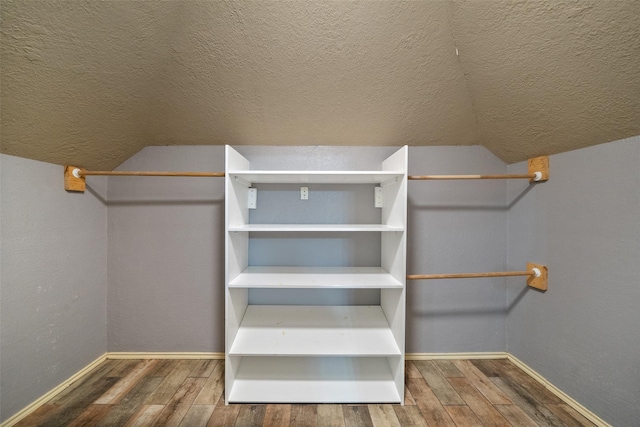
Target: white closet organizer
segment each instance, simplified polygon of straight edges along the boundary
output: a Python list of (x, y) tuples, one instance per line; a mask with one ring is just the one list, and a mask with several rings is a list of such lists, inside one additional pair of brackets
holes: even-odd
[[(406, 268), (407, 147), (403, 147), (381, 163), (379, 171), (277, 171), (251, 170), (249, 161), (228, 145), (226, 151), (226, 243), (226, 291), (225, 402), (247, 402), (372, 403), (377, 402), (404, 403), (405, 292)], [(273, 184), (328, 185), (334, 188), (362, 184), (381, 187), (383, 204), (378, 224), (347, 223), (327, 224), (254, 224), (249, 221), (248, 190), (253, 184)], [(380, 242), (379, 266), (346, 265), (316, 266), (311, 258), (306, 266), (275, 265), (250, 265), (249, 250), (257, 238), (303, 239), (305, 245), (315, 245), (319, 239), (353, 236), (353, 233), (380, 233), (376, 240)], [(365, 291), (376, 296), (375, 305), (353, 305), (353, 300), (344, 296)], [(290, 293), (308, 295), (303, 305), (292, 305), (290, 300), (276, 305), (273, 300)]]

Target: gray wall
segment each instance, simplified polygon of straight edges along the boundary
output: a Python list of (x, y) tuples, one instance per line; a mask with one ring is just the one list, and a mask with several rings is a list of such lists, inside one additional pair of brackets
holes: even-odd
[[(222, 179), (110, 177), (108, 197), (109, 234), (108, 351), (224, 351), (224, 192)], [(498, 181), (483, 182), (411, 182), (409, 189), (409, 244), (408, 272), (413, 273), (501, 270), (505, 265), (506, 231), (506, 183)], [(477, 281), (409, 282), (407, 352), (505, 351), (504, 278)], [(252, 161), (252, 167), (267, 169), (378, 169), (380, 161), (397, 149), (393, 147), (242, 147), (236, 148)], [(482, 147), (410, 147), (410, 173), (504, 173), (507, 166)], [(224, 147), (190, 146), (186, 147), (148, 147), (117, 168), (123, 170), (191, 170), (218, 171), (224, 169)], [(252, 220), (259, 221), (261, 203), (283, 203), (291, 195), (268, 186), (258, 192), (258, 210), (252, 213)], [(321, 199), (324, 207), (343, 203), (340, 195), (310, 186), (310, 205)], [(353, 213), (354, 217), (364, 222), (377, 214), (376, 209)], [(270, 263), (269, 253), (252, 253), (255, 264)], [(346, 196), (363, 200), (374, 195), (367, 188)], [(358, 264), (377, 263), (378, 254), (353, 261)], [(375, 300), (371, 295), (359, 295), (352, 301), (362, 303)], [(291, 242), (278, 242), (283, 248)]]
[[(201, 352), (224, 351), (224, 181), (217, 178), (108, 177), (108, 347), (109, 351), (176, 352)], [(224, 147), (204, 146), (186, 147), (148, 147), (121, 165), (119, 170), (151, 170), (224, 171)]]
[(0, 359), (0, 420), (5, 420), (83, 368), (106, 351), (106, 279), (107, 210), (104, 200), (106, 178), (89, 179), (90, 190), (85, 194), (66, 193), (63, 189), (63, 167), (6, 155), (0, 155), (1, 198), (0, 331), (1, 336)]
[[(502, 271), (505, 266), (507, 208), (505, 202), (506, 183), (499, 180), (475, 181), (409, 181), (407, 274), (448, 273), (486, 271)], [(505, 280), (501, 278), (486, 279), (409, 281), (407, 297), (407, 352), (482, 352), (505, 351)], [(498, 174), (506, 172), (506, 165), (482, 147), (410, 147), (409, 174), (464, 174), (473, 173)]]
[[(625, 140), (552, 156), (550, 160), (550, 182), (529, 187), (526, 183), (510, 182), (508, 190), (509, 200), (512, 204), (508, 217), (508, 266), (519, 270), (528, 260), (549, 265), (549, 290), (545, 293), (524, 289), (518, 279), (512, 280), (508, 290), (507, 346), (508, 350), (568, 394), (612, 424), (618, 426), (637, 426), (640, 416), (640, 169), (640, 136)], [(526, 169), (525, 163), (509, 166), (509, 172), (520, 173)]]

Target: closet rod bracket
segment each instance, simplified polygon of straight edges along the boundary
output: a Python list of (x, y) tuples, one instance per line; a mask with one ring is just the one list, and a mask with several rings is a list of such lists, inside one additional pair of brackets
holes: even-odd
[(527, 281), (528, 286), (545, 292), (548, 288), (548, 270), (546, 266), (532, 263), (527, 263), (527, 271), (532, 271), (536, 274), (528, 276)]
[(528, 172), (530, 175), (534, 175), (534, 177), (530, 178), (530, 182), (543, 182), (549, 180), (549, 156), (539, 156), (541, 157), (532, 158), (528, 160)]
[(84, 192), (86, 189), (86, 180), (85, 176), (81, 174), (82, 169), (75, 166), (65, 166), (64, 173), (64, 186), (66, 191), (80, 192)]

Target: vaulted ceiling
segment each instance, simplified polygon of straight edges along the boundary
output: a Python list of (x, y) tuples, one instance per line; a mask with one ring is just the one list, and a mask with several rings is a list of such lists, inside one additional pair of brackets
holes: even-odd
[(640, 134), (640, 2), (634, 0), (552, 1), (316, 1), (304, 2), (132, 1), (1, 1), (1, 148), (4, 153), (60, 164), (72, 164), (92, 169), (112, 169), (147, 145), (259, 144), (272, 145), (483, 145), (508, 163), (543, 154), (551, 154)]

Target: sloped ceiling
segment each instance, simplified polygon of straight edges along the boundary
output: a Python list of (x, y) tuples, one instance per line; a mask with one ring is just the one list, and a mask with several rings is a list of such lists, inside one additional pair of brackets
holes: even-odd
[(4, 153), (60, 164), (72, 164), (92, 169), (112, 169), (147, 145), (257, 144), (274, 145), (464, 145), (482, 144), (508, 163), (543, 154), (551, 154), (640, 134), (640, 2), (634, 0), (602, 1), (387, 1), (235, 2), (157, 1), (79, 2), (75, 1), (25, 2), (1, 1), (1, 148)]

